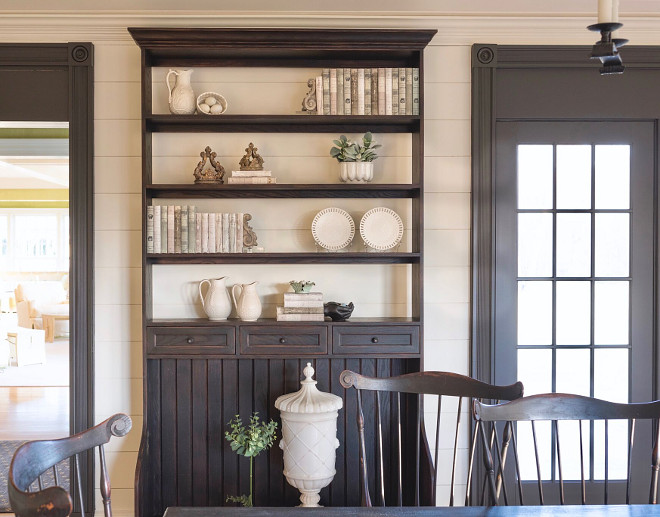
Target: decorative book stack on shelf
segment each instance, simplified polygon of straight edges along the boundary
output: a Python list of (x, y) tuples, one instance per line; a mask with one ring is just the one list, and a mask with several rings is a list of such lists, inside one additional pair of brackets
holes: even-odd
[[(216, 506), (225, 504), (227, 495), (245, 492), (238, 480), (248, 479), (247, 464), (238, 461), (224, 438), (225, 424), (238, 414), (244, 417), (257, 410), (263, 419), (280, 419), (273, 402), (282, 394), (297, 390), (306, 361), (313, 362), (319, 387), (345, 399), (338, 426), (337, 474), (332, 484), (321, 492), (321, 504), (335, 506), (360, 506), (358, 436), (354, 417), (357, 406), (354, 390), (347, 394), (338, 382), (341, 371), (348, 369), (370, 376), (389, 376), (421, 371), (423, 347), (423, 200), (424, 50), (436, 31), (410, 30), (213, 29), (131, 28), (130, 32), (142, 51), (143, 249), (143, 428), (136, 474), (136, 517), (161, 516), (168, 506)], [(293, 242), (286, 253), (223, 253), (201, 253), (190, 253), (190, 212), (188, 208), (188, 253), (147, 253), (151, 234), (147, 226), (159, 220), (149, 207), (169, 198), (175, 206), (190, 205), (192, 199), (200, 200), (196, 213), (235, 212), (270, 213), (260, 205), (272, 199), (291, 200), (300, 213), (311, 214), (328, 205), (328, 199), (373, 200), (401, 198), (408, 208), (407, 251), (324, 253), (305, 252)], [(356, 315), (347, 321), (323, 321), (322, 300), (312, 300), (315, 321), (279, 321), (274, 317), (248, 322), (232, 319), (216, 322), (200, 317), (157, 318), (168, 294), (175, 292), (170, 278), (186, 278), (180, 283), (198, 281), (197, 274), (224, 276), (229, 266), (244, 273), (285, 270), (288, 278), (306, 266), (320, 268), (319, 264), (336, 264), (326, 271), (339, 276), (345, 268), (353, 271), (349, 281), (360, 284), (358, 271), (379, 270), (365, 276), (366, 283), (382, 281), (382, 270), (405, 277), (392, 298), (373, 300), (374, 305), (404, 308), (401, 317), (377, 310), (378, 316), (359, 317), (360, 300), (355, 299)], [(160, 79), (151, 76), (171, 68), (187, 69), (192, 67), (237, 68), (328, 69), (328, 93), (325, 105), (332, 110), (330, 77), (348, 69), (357, 71), (355, 98), (361, 98), (361, 71), (382, 69), (386, 82), (371, 89), (370, 115), (347, 113), (324, 117), (284, 114), (175, 115), (153, 112), (153, 97), (163, 94)], [(291, 156), (305, 159), (306, 184), (265, 184), (244, 183), (216, 184), (158, 183), (157, 177), (174, 177), (170, 158), (154, 154), (179, 139), (193, 151), (207, 144), (205, 133), (220, 142), (234, 135), (248, 133), (290, 144)], [(408, 161), (409, 179), (389, 184), (328, 184), (318, 181), (313, 165), (306, 167), (311, 152), (297, 144), (301, 136), (326, 150), (329, 134), (367, 133), (404, 135), (398, 140), (410, 148), (401, 157)], [(262, 506), (296, 506), (299, 494), (284, 481), (281, 450), (275, 447), (255, 459), (255, 504)], [(417, 397), (401, 399), (403, 458), (415, 458), (415, 444), (420, 442), (423, 452), (417, 474), (413, 464), (403, 466), (407, 477), (422, 473), (421, 498), (431, 500), (434, 491), (430, 451), (416, 429)], [(401, 69), (418, 70), (418, 103), (414, 103), (415, 90), (405, 87), (406, 111), (401, 111)], [(382, 411), (384, 440), (394, 428), (391, 410)], [(366, 443), (372, 458), (377, 454), (376, 437), (367, 431)], [(397, 480), (387, 471), (383, 481), (386, 491), (395, 492)], [(363, 400), (366, 419), (379, 413), (372, 400)], [(373, 112), (374, 93), (382, 91), (385, 96)], [(388, 75), (387, 70), (398, 70), (398, 90)], [(404, 493), (404, 504), (411, 504), (415, 494)], [(290, 95), (296, 99), (300, 93), (292, 81)], [(339, 114), (339, 79), (334, 103)], [(265, 230), (278, 229), (274, 216)], [(263, 95), (273, 95), (264, 79)], [(399, 98), (398, 115), (393, 114), (396, 94)], [(173, 303), (169, 315), (182, 307)], [(238, 105), (229, 97), (228, 106)], [(272, 264), (289, 265), (271, 269)]]
[(277, 307), (277, 321), (303, 322), (306, 321), (324, 321), (324, 316), (323, 295), (319, 292), (311, 292), (307, 293), (283, 293), (284, 303), (283, 307)]

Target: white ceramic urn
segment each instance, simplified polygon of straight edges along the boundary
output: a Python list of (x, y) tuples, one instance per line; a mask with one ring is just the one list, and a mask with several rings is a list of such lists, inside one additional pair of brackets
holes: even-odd
[(282, 439), (279, 444), (284, 454), (284, 474), (289, 484), (301, 491), (301, 507), (319, 507), (320, 490), (330, 484), (336, 473), (335, 467), (336, 449), (340, 446), (336, 436), (338, 411), (343, 405), (341, 397), (320, 391), (316, 387), (317, 381), (313, 380), (314, 370), (309, 362), (303, 371), (305, 378), (301, 383), (301, 389), (297, 392), (284, 395), (277, 398), (274, 406), (281, 411), (282, 429)]

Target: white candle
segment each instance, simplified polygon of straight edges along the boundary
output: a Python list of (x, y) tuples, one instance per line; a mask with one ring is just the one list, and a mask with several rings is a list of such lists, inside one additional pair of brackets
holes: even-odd
[(615, 0), (598, 0), (598, 23), (608, 23), (612, 22), (613, 5)]
[(611, 21), (614, 22), (619, 22), (619, 0), (612, 0), (612, 14)]

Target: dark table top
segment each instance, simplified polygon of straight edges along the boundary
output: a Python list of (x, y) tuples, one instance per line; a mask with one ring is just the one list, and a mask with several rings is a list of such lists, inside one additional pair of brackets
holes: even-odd
[(349, 507), (295, 508), (274, 508), (262, 507), (246, 508), (224, 507), (169, 507), (163, 517), (282, 517), (286, 516), (343, 517), (355, 516), (374, 517), (505, 517), (548, 517), (552, 516), (591, 517), (625, 517), (660, 516), (660, 505), (595, 505), (579, 506), (568, 505), (564, 506), (528, 506), (490, 507), (405, 507), (371, 508)]

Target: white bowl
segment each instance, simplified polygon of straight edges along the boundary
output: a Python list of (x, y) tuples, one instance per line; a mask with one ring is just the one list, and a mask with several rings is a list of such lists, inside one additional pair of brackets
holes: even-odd
[[(228, 104), (225, 98), (221, 95), (217, 93), (213, 92), (204, 92), (198, 96), (197, 101), (197, 112), (202, 114), (209, 115), (218, 115), (223, 113), (227, 111)], [(215, 113), (210, 112), (206, 112), (202, 110), (201, 105), (204, 104), (209, 105), (205, 102), (207, 98), (212, 98), (216, 100), (216, 105), (220, 105), (222, 109)], [(212, 106), (209, 107), (212, 108)]]

